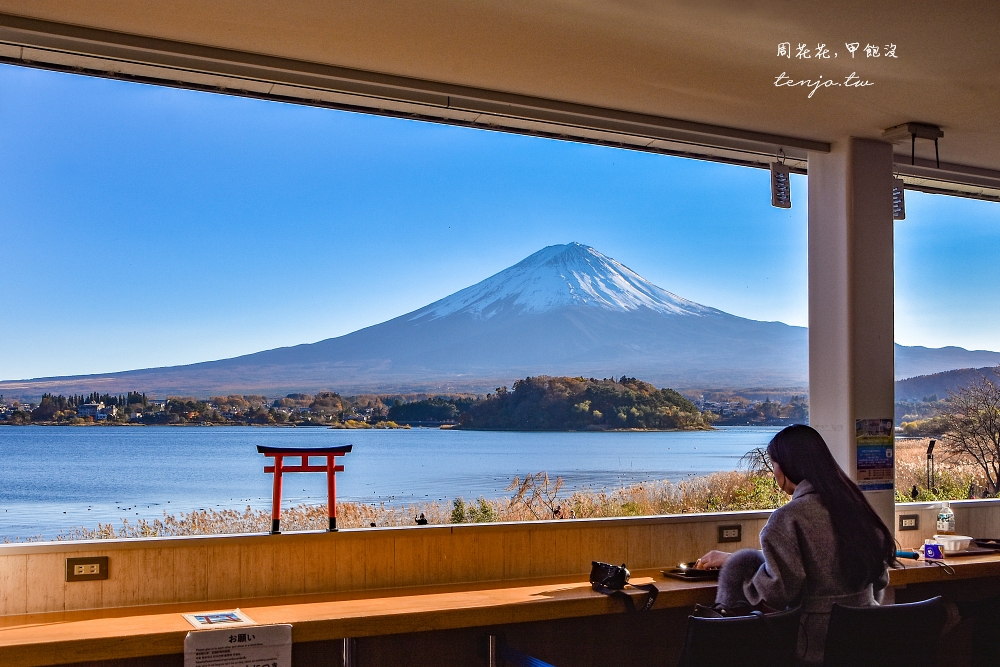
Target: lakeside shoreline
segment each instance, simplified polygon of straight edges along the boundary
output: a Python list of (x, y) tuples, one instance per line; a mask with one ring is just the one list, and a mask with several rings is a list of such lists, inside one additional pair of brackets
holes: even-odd
[[(415, 429), (438, 430), (450, 430), (468, 432), (523, 433), (648, 433), (699, 432), (718, 430), (716, 426), (689, 428), (655, 429), (625, 428), (621, 429), (601, 428), (593, 428), (570, 430), (540, 429), (504, 429), (464, 428), (458, 425), (430, 426), (414, 426), (403, 424), (393, 427), (380, 427), (376, 425), (370, 425), (366, 427), (341, 427), (324, 424), (259, 424), (237, 423), (190, 423), (162, 424), (128, 423), (114, 422), (110, 423), (98, 422), (79, 424), (73, 424), (61, 422), (33, 422), (22, 424), (0, 422), (0, 426), (21, 427), (40, 427), (103, 428), (126, 427), (184, 427), (188, 428), (203, 427), (229, 427), (274, 428), (283, 429), (298, 428), (338, 430), (411, 430)], [(722, 427), (772, 427), (777, 425), (771, 424), (746, 424), (730, 425), (720, 425)]]
[[(191, 428), (202, 427), (234, 427), (290, 429), (295, 428), (318, 429), (323, 428), (336, 431), (366, 430), (390, 430), (401, 431), (419, 429), (438, 431), (461, 431), (467, 433), (694, 433), (718, 430), (728, 428), (782, 428), (798, 423), (792, 420), (772, 420), (767, 422), (732, 424), (715, 423), (710, 425), (682, 428), (595, 428), (573, 429), (522, 429), (470, 428), (455, 424), (444, 424), (437, 426), (404, 424), (388, 427), (380, 427), (376, 425), (360, 426), (332, 426), (328, 424), (301, 423), (293, 424), (253, 424), (245, 422), (190, 422), (174, 424), (147, 424), (140, 422), (114, 422), (108, 421), (73, 424), (66, 422), (29, 422), (25, 424), (16, 424), (8, 422), (0, 422), (0, 426), (29, 426), (89, 428), (98, 427), (168, 427), (172, 428), (179, 427)], [(908, 439), (921, 436), (908, 436), (896, 435), (897, 440)]]

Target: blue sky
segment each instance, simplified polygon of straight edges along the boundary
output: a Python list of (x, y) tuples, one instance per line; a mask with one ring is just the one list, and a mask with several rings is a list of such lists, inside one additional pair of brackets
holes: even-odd
[[(0, 319), (0, 379), (98, 372), (203, 361), (337, 336), (408, 312), (498, 272), (546, 245), (576, 241), (594, 246), (669, 291), (740, 316), (806, 324), (806, 180), (794, 176), (792, 210), (771, 208), (765, 171), (541, 139), (0, 66), (0, 204), (0, 278), (4, 305)], [(897, 224), (897, 341), (908, 344), (1000, 349), (1000, 314), (992, 299), (1000, 284), (995, 265), (1000, 242), (1000, 205), (908, 192), (908, 220)]]

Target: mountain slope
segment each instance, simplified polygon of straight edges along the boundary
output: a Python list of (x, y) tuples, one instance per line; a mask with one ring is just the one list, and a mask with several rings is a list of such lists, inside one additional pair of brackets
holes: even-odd
[[(660, 386), (803, 386), (807, 384), (807, 329), (743, 318), (681, 298), (653, 284), (616, 261), (587, 246), (573, 243), (544, 248), (508, 269), (416, 311), (340, 337), (223, 360), (183, 366), (100, 375), (0, 383), (0, 393), (30, 395), (52, 392), (117, 392), (138, 389), (158, 394), (208, 394), (230, 392), (278, 393), (329, 388), (345, 392), (429, 390), (487, 390), (529, 375), (636, 376)], [(897, 357), (908, 375), (1000, 362), (1000, 354), (949, 348), (936, 349), (897, 347)]]
[(921, 400), (925, 397), (936, 395), (939, 399), (943, 399), (951, 392), (966, 387), (984, 377), (994, 382), (998, 382), (996, 366), (979, 368), (964, 368), (907, 378), (896, 382), (896, 400)]
[(929, 348), (918, 346), (911, 347), (896, 345), (895, 370), (897, 379), (933, 374), (954, 369), (965, 369), (1000, 365), (1000, 353), (982, 350), (967, 350), (963, 348), (951, 346), (940, 348)]

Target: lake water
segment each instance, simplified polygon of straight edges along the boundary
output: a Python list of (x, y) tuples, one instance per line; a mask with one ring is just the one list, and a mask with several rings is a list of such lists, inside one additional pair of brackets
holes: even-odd
[[(48, 539), (71, 528), (136, 518), (159, 519), (163, 514), (210, 508), (270, 507), (271, 475), (263, 473), (264, 457), (256, 453), (257, 444), (292, 447), (354, 445), (353, 452), (341, 459), (347, 470), (337, 475), (338, 500), (401, 503), (417, 501), (501, 496), (514, 476), (543, 471), (563, 478), (568, 489), (599, 489), (652, 480), (676, 479), (736, 468), (743, 453), (767, 443), (777, 428), (727, 427), (708, 432), (516, 433), (428, 429), (347, 431), (320, 428), (188, 427), (23, 427), (0, 427), (0, 539), (42, 535)], [(285, 504), (326, 501), (324, 474), (295, 474), (284, 477)]]

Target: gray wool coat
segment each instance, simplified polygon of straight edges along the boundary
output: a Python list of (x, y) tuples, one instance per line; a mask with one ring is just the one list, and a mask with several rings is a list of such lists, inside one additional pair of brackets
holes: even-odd
[(765, 562), (744, 585), (744, 593), (751, 604), (763, 603), (777, 610), (802, 605), (802, 616), (798, 646), (799, 659), (808, 665), (822, 663), (831, 609), (834, 603), (850, 606), (870, 606), (878, 604), (888, 583), (888, 570), (884, 571), (879, 579), (859, 590), (846, 585), (838, 564), (851, 555), (838, 553), (831, 518), (811, 484), (804, 479), (797, 487), (789, 503), (774, 511), (760, 535), (760, 539)]

